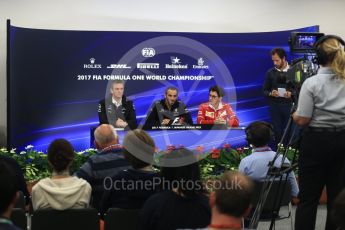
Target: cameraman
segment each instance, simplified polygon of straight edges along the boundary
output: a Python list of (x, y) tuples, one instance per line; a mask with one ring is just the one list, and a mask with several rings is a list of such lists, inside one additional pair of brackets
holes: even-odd
[[(301, 126), (306, 126), (302, 135), (299, 160), (299, 179), (300, 191), (299, 195), (300, 201), (296, 211), (296, 215), (295, 226), (296, 230), (306, 230), (315, 228), (315, 224), (318, 202), (324, 186), (326, 186), (328, 199), (327, 208), (328, 214), (331, 209), (333, 201), (336, 196), (341, 190), (344, 180), (342, 171), (345, 164), (345, 64), (344, 41), (339, 37), (330, 35), (320, 38), (315, 44), (317, 58), (320, 68), (317, 75), (307, 79), (302, 86), (298, 103), (297, 111), (293, 114), (293, 118), (296, 123)], [(328, 215), (326, 223), (326, 229), (336, 229)]]

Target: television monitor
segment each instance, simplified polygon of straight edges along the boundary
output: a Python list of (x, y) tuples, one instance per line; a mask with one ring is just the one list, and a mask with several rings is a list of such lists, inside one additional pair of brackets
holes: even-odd
[(290, 42), (290, 50), (291, 52), (302, 53), (313, 53), (315, 52), (314, 47), (315, 42), (321, 37), (325, 35), (323, 33), (309, 32), (293, 32), (291, 33)]

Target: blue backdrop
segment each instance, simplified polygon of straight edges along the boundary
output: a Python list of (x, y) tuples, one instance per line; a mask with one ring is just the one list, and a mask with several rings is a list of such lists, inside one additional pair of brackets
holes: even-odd
[[(240, 126), (244, 126), (255, 120), (269, 120), (267, 106), (262, 94), (262, 85), (266, 71), (273, 65), (269, 53), (272, 48), (277, 46), (289, 49), (288, 41), (291, 31), (256, 33), (200, 33), (144, 32), (82, 31), (45, 30), (23, 28), (10, 26), (10, 39), (9, 114), (8, 124), (9, 136), (9, 146), (21, 149), (30, 144), (41, 150), (46, 150), (48, 145), (53, 139), (62, 137), (71, 141), (77, 150), (88, 148), (90, 144), (90, 129), (98, 124), (97, 108), (98, 101), (109, 94), (107, 88), (108, 80), (112, 78), (126, 78), (125, 94), (134, 101), (138, 123), (142, 124), (152, 102), (162, 98), (164, 90), (167, 86), (176, 86), (179, 90), (179, 98), (189, 107), (195, 124), (198, 106), (208, 100), (208, 87), (215, 84), (223, 86), (226, 92), (224, 101), (231, 104), (240, 121)], [(171, 144), (192, 147), (203, 145), (207, 148), (216, 147), (223, 143), (238, 145), (244, 144), (244, 134), (242, 129), (236, 130), (210, 130), (160, 131), (150, 132), (160, 150)], [(312, 32), (318, 31), (318, 26), (292, 30)], [(120, 136), (123, 137), (124, 133), (120, 131)], [(202, 80), (196, 80), (198, 76)], [(289, 55), (288, 59), (294, 58)]]

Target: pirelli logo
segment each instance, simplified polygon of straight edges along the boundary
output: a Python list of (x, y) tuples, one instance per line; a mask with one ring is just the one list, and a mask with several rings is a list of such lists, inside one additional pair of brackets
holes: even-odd
[(142, 69), (159, 69), (159, 63), (137, 63), (137, 68)]

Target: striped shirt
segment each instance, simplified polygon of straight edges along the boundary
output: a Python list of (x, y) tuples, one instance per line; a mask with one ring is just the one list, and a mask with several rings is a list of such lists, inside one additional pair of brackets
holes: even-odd
[(124, 158), (123, 153), (123, 149), (119, 145), (115, 145), (102, 150), (88, 159), (80, 168), (75, 174), (75, 175), (88, 181), (92, 188), (92, 207), (99, 208), (99, 203), (102, 197), (104, 190), (103, 182), (106, 177), (111, 177), (115, 175), (123, 170), (131, 167), (128, 161)]

